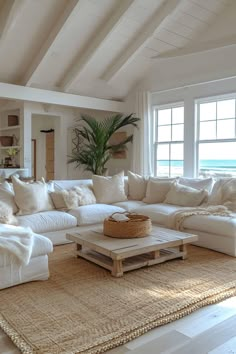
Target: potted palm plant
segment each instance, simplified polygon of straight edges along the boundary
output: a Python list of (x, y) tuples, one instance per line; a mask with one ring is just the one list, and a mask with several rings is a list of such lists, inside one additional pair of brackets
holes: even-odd
[(107, 169), (106, 164), (112, 156), (114, 152), (120, 151), (122, 149), (127, 149), (127, 143), (132, 142), (133, 138), (133, 134), (128, 135), (124, 140), (116, 144), (112, 144), (110, 140), (113, 134), (119, 129), (129, 125), (136, 127), (139, 119), (132, 114), (128, 115), (120, 114), (116, 114), (101, 121), (96, 120), (94, 117), (83, 114), (78, 121), (78, 125), (73, 129), (75, 138), (73, 139), (74, 147), (72, 153), (69, 157), (68, 163), (77, 163), (76, 167), (82, 166), (85, 170), (97, 175), (104, 175)]

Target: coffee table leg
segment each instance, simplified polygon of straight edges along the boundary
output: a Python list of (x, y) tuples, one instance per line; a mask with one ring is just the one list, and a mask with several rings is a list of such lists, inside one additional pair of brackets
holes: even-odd
[(112, 276), (116, 277), (120, 277), (123, 276), (123, 269), (122, 260), (113, 260)]
[(187, 245), (185, 244), (181, 245), (179, 247), (180, 252), (184, 252), (184, 255), (182, 257), (183, 260), (187, 258)]
[(160, 256), (160, 250), (158, 250), (150, 252), (152, 258), (155, 259), (159, 258)]
[[(75, 244), (76, 248), (76, 251), (81, 251), (82, 247), (83, 246), (77, 243)], [(77, 258), (79, 258), (80, 257), (77, 253)]]

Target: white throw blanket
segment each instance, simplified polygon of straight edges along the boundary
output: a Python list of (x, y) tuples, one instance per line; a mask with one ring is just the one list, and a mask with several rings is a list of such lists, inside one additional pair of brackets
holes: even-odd
[(169, 216), (168, 225), (169, 228), (179, 230), (183, 230), (183, 226), (184, 220), (188, 217), (195, 215), (209, 215), (226, 216), (230, 217), (231, 216), (231, 212), (224, 206), (220, 205), (215, 205), (217, 206), (195, 207), (186, 207), (180, 210), (178, 210), (173, 213)]
[(10, 259), (14, 263), (21, 265), (26, 265), (29, 263), (32, 252), (33, 244), (33, 233), (31, 229), (22, 227), (2, 224), (0, 224), (0, 256), (3, 256), (5, 260)]

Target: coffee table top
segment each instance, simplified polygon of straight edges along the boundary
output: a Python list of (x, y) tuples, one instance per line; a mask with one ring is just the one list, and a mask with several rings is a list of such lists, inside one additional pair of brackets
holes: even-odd
[(89, 230), (90, 231), (82, 231), (79, 233), (66, 234), (67, 239), (76, 242), (82, 246), (87, 247), (102, 254), (106, 255), (114, 259), (120, 259), (129, 257), (143, 253), (159, 250), (166, 248), (180, 246), (189, 243), (194, 242), (198, 240), (198, 236), (174, 230), (158, 227), (153, 224), (151, 233), (149, 236), (141, 238), (123, 239), (114, 238), (103, 235), (103, 229), (102, 227)]

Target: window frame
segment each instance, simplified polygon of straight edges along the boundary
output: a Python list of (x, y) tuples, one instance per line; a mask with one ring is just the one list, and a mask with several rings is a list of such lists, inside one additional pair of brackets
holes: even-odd
[[(196, 153), (195, 151), (196, 159), (196, 169), (197, 177), (199, 177), (199, 171), (200, 173), (199, 166), (199, 148), (200, 144), (223, 143), (231, 142), (235, 142), (236, 144), (236, 93), (228, 93), (230, 94), (225, 94), (207, 97), (196, 99), (195, 101), (196, 123), (197, 128), (196, 141)], [(230, 119), (234, 119), (235, 121), (235, 138), (217, 139), (217, 120), (218, 122), (217, 113), (217, 102), (227, 100), (231, 100), (234, 99), (235, 101), (235, 117), (233, 118), (228, 118)], [(213, 103), (211, 102), (216, 102), (216, 119), (214, 120), (210, 120), (216, 122), (216, 139), (204, 139), (200, 140), (200, 104), (209, 103)]]
[[(154, 151), (153, 155), (154, 161), (153, 167), (154, 165), (154, 176), (158, 177), (158, 174), (156, 174), (157, 170), (157, 149), (158, 145), (161, 145), (168, 144), (169, 146), (182, 143), (183, 145), (183, 175), (184, 173), (184, 139), (185, 141), (184, 137), (185, 129), (184, 131), (185, 121), (185, 115), (184, 118), (183, 123), (179, 123), (175, 124), (172, 123), (172, 109), (177, 108), (182, 106), (185, 111), (184, 102), (185, 101), (180, 101), (176, 102), (172, 102), (164, 104), (158, 105), (153, 106), (153, 140), (154, 142), (153, 147)], [(170, 124), (162, 125), (160, 126), (171, 126), (171, 140), (172, 138), (172, 129), (173, 125), (183, 125), (183, 140), (172, 140), (160, 142), (158, 142), (158, 110), (162, 110), (164, 109), (171, 109), (171, 122)], [(168, 171), (169, 177), (171, 177), (170, 173), (171, 163), (172, 160), (170, 159), (171, 149), (169, 149), (169, 162)]]

